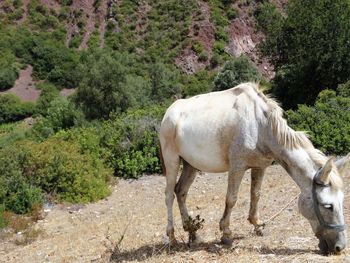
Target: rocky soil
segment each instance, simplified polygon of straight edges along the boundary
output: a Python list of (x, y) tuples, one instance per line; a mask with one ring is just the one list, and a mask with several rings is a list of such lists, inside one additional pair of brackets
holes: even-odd
[[(255, 235), (251, 226), (246, 219), (249, 207), (250, 177), (247, 173), (242, 183), (237, 204), (232, 213), (231, 224), (235, 239), (231, 247), (224, 247), (219, 243), (220, 237), (218, 223), (223, 211), (227, 176), (223, 174), (199, 174), (190, 190), (188, 198), (188, 206), (193, 216), (199, 215), (206, 220), (200, 233), (204, 243), (187, 247), (187, 237), (182, 229), (181, 219), (175, 202), (175, 230), (179, 245), (170, 249), (163, 243), (166, 223), (166, 212), (164, 198), (165, 177), (159, 175), (145, 176), (138, 180), (121, 180), (114, 186), (111, 196), (96, 203), (82, 206), (57, 205), (46, 210), (46, 216), (35, 225), (40, 234), (36, 240), (26, 245), (15, 245), (20, 235), (13, 235), (0, 243), (0, 262), (170, 262), (350, 262), (349, 248), (341, 256), (323, 256), (318, 253), (317, 242), (307, 221), (298, 213), (297, 202), (294, 198), (300, 191), (281, 167), (276, 165), (268, 168), (264, 182), (260, 206), (262, 220), (268, 219), (292, 200), (290, 205), (265, 227), (264, 236), (260, 237)], [(349, 178), (345, 178), (345, 216), (349, 225)]]

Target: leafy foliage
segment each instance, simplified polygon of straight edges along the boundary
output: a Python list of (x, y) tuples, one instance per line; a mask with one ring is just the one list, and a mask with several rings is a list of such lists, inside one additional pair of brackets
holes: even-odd
[(312, 104), (320, 91), (324, 89), (333, 89), (339, 84), (345, 82), (349, 79), (350, 71), (350, 43), (348, 40), (350, 37), (350, 5), (348, 1), (337, 0), (335, 1), (326, 0), (318, 1), (315, 0), (311, 1), (292, 0), (288, 2), (287, 14), (285, 17), (275, 16), (276, 11), (270, 10), (270, 17), (276, 17), (272, 21), (271, 26), (261, 25), (266, 28), (267, 36), (266, 41), (262, 47), (263, 53), (268, 56), (270, 60), (274, 65), (277, 71), (277, 75), (274, 81), (273, 90), (286, 107), (294, 107), (299, 103), (303, 103)]
[(83, 203), (97, 200), (106, 197), (109, 193), (108, 182), (111, 171), (104, 167), (103, 163), (98, 159), (93, 158), (89, 155), (80, 153), (78, 144), (71, 142), (67, 142), (53, 138), (40, 143), (26, 142), (21, 145), (22, 149), (22, 172), (25, 177), (30, 179), (32, 184), (41, 188), (44, 192), (49, 193), (58, 199), (70, 202), (76, 202)]
[(223, 68), (214, 79), (215, 90), (223, 90), (231, 88), (243, 82), (252, 81), (257, 81), (262, 78), (260, 74), (256, 68), (250, 61), (247, 57), (243, 56), (239, 57), (231, 60), (226, 63)]
[[(13, 86), (18, 74), (18, 69), (16, 66), (16, 59), (13, 53), (7, 50), (3, 52), (1, 52), (0, 62), (0, 90), (4, 90), (12, 87)], [(0, 50), (1, 51), (1, 47)]]
[(138, 76), (133, 72), (132, 67), (135, 62), (133, 57), (125, 53), (121, 53), (115, 52), (109, 53), (101, 51), (90, 54), (85, 57), (81, 70), (82, 78), (75, 98), (75, 102), (80, 105), (86, 115), (89, 119), (102, 118), (107, 118), (112, 111), (121, 112), (126, 111), (129, 107), (136, 106), (143, 103), (143, 98), (147, 98), (149, 90), (148, 82), (144, 80), (141, 76)]
[(74, 104), (70, 102), (65, 98), (61, 97), (57, 97), (50, 102), (47, 110), (43, 112), (45, 117), (38, 118), (35, 123), (33, 127), (32, 133), (37, 137), (43, 139), (47, 138), (57, 132), (63, 129), (67, 129), (84, 122), (84, 117), (80, 111), (75, 108)]
[(310, 132), (311, 139), (315, 146), (328, 154), (335, 154), (340, 155), (347, 154), (350, 150), (350, 97), (348, 96), (350, 89), (350, 85), (349, 84), (339, 86), (336, 92), (332, 90), (325, 90), (320, 93), (314, 106), (299, 105), (296, 111), (289, 110), (286, 113), (288, 120), (292, 127), (299, 130), (305, 130)]
[(32, 207), (38, 204), (41, 204), (43, 200), (43, 196), (40, 189), (30, 184), (26, 178), (23, 175), (21, 170), (20, 161), (18, 157), (18, 151), (12, 148), (8, 148), (0, 151), (0, 202), (3, 206), (3, 210), (9, 210), (21, 214), (29, 212)]
[(33, 103), (29, 102), (21, 102), (21, 100), (16, 96), (12, 94), (3, 94), (1, 95), (0, 96), (0, 124), (8, 122), (11, 122), (20, 120), (32, 115), (35, 109), (35, 105)]

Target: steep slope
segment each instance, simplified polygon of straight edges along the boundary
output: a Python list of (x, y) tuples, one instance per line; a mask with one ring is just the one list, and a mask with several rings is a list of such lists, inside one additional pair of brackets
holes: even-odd
[[(255, 1), (187, 0), (162, 0), (140, 0), (136, 1), (124, 0), (25, 0), (21, 1), (0, 1), (0, 20), (3, 27), (14, 25), (19, 25), (27, 27), (36, 32), (62, 32), (66, 35), (65, 46), (78, 50), (85, 50), (89, 48), (106, 47), (116, 50), (134, 53), (141, 57), (145, 64), (157, 62), (176, 65), (183, 72), (187, 74), (194, 74), (202, 70), (214, 70), (230, 57), (236, 57), (243, 54), (248, 56), (266, 78), (271, 79), (274, 74), (273, 68), (258, 52), (258, 46), (264, 38), (263, 33), (257, 31), (253, 13), (260, 1)], [(271, 0), (270, 2), (276, 5), (282, 13), (288, 0)]]

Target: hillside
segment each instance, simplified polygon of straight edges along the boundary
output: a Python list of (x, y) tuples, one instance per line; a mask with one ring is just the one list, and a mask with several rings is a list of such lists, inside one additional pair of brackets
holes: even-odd
[[(140, 56), (144, 63), (159, 61), (169, 64), (174, 64), (185, 74), (193, 74), (203, 70), (213, 70), (229, 57), (237, 57), (243, 54), (247, 55), (265, 77), (269, 80), (274, 74), (272, 66), (259, 56), (257, 46), (265, 36), (261, 32), (257, 31), (253, 14), (257, 6), (255, 1), (244, 0), (230, 1), (210, 0), (206, 1), (200, 0), (179, 1), (169, 0), (165, 1), (141, 0), (136, 1), (110, 0), (22, 0), (11, 1), (7, 0), (0, 3), (0, 18), (2, 30), (6, 32), (12, 28), (25, 27), (35, 34), (47, 32), (59, 36), (67, 47), (81, 51), (97, 47), (105, 47), (120, 51), (126, 51)], [(278, 0), (273, 2), (282, 12), (286, 1)]]

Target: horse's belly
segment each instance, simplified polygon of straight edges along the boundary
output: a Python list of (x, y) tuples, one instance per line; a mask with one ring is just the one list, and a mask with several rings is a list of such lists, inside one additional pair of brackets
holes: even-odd
[(225, 172), (229, 170), (228, 152), (225, 152), (219, 144), (214, 142), (211, 142), (205, 138), (200, 137), (189, 139), (180, 143), (179, 152), (181, 157), (194, 167), (199, 170), (206, 172), (210, 172), (214, 173)]

